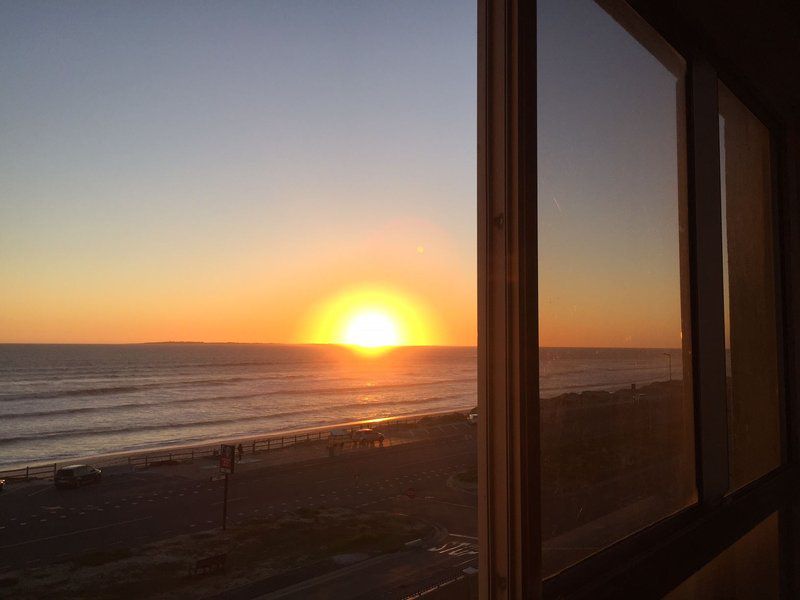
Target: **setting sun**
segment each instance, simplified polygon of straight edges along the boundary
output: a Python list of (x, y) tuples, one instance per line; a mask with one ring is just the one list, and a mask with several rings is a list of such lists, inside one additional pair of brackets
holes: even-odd
[(376, 311), (369, 311), (354, 316), (347, 325), (344, 334), (344, 342), (349, 345), (353, 345), (368, 348), (374, 348), (399, 345), (399, 337), (395, 323), (387, 314)]
[(366, 354), (377, 354), (396, 346), (427, 345), (438, 342), (438, 329), (423, 302), (395, 289), (376, 285), (366, 285), (343, 291), (321, 303), (307, 321), (307, 330), (303, 337), (304, 341), (339, 344), (349, 346)]

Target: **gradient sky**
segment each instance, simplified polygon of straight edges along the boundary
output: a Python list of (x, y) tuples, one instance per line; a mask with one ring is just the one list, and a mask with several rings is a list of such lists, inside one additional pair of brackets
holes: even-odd
[(676, 77), (596, 4), (585, 0), (540, 0), (538, 14), (538, 145), (540, 342), (543, 346), (680, 348), (681, 344), (679, 247)]
[[(407, 1), (43, 2), (0, 2), (0, 339), (6, 342), (123, 342), (175, 340), (305, 342), (313, 313), (346, 290), (367, 286), (391, 289), (432, 317), (432, 344), (474, 344), (476, 340), (476, 19), (474, 1)], [(592, 1), (542, 0), (539, 11), (539, 176), (541, 343), (546, 346), (676, 347), (680, 345), (675, 78)]]
[(0, 7), (0, 268), (0, 342), (112, 342), (178, 340), (303, 342), (304, 323), (313, 305), (349, 286), (388, 285), (439, 316), (432, 342), (474, 345), (476, 325), (476, 98), (476, 21), (474, 5), (462, 1), (262, 2), (136, 2), (1, 2)]

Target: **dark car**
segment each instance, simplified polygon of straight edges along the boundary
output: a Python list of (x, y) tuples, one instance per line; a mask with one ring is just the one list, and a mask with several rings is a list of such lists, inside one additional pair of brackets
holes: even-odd
[(59, 488), (64, 488), (71, 487), (76, 488), (82, 485), (92, 483), (97, 483), (101, 481), (102, 475), (101, 470), (87, 465), (72, 465), (58, 469), (54, 479), (55, 486)]

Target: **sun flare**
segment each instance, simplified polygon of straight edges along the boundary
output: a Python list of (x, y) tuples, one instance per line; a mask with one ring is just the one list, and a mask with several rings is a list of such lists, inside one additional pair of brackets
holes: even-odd
[(367, 355), (377, 355), (397, 346), (428, 345), (435, 342), (437, 333), (430, 315), (422, 302), (394, 289), (378, 286), (363, 286), (344, 291), (322, 302), (307, 323), (307, 331), (302, 340), (317, 343), (345, 345)]

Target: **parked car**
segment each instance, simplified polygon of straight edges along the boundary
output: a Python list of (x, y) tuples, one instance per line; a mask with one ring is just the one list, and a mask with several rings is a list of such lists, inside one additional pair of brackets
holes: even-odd
[(478, 411), (477, 407), (471, 411), (470, 412), (467, 417), (468, 423), (473, 424), (477, 424), (478, 416)]
[(352, 433), (351, 439), (359, 446), (373, 446), (376, 442), (383, 446), (384, 437), (382, 433), (370, 428), (362, 428)]
[(70, 465), (57, 470), (54, 480), (55, 486), (59, 488), (67, 488), (69, 487), (76, 488), (82, 485), (92, 483), (99, 483), (102, 478), (102, 470), (87, 465)]

